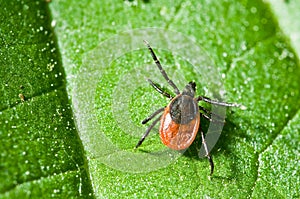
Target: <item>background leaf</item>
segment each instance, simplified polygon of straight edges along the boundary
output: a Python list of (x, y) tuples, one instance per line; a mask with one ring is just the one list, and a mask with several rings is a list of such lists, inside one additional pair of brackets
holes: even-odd
[[(59, 194), (63, 197), (74, 197), (91, 195), (90, 182), (97, 198), (204, 198), (299, 198), (299, 116), (299, 72), (298, 49), (299, 45), (290, 33), (300, 31), (297, 22), (293, 31), (288, 31), (281, 21), (282, 12), (276, 12), (275, 6), (271, 7), (262, 1), (166, 1), (162, 2), (150, 1), (135, 1), (101, 2), (92, 0), (84, 2), (61, 0), (51, 2), (50, 7), (53, 18), (51, 23), (44, 2), (25, 3), (18, 8), (5, 4), (1, 21), (7, 21), (1, 27), (2, 47), (1, 78), (3, 94), (1, 98), (0, 132), (2, 145), (1, 154), (1, 179), (8, 181), (1, 184), (1, 197), (51, 195)], [(51, 29), (50, 24), (54, 25), (68, 85), (67, 89), (70, 95), (75, 96), (86, 95), (86, 92), (76, 93), (76, 85), (85, 65), (84, 57), (95, 50), (100, 43), (127, 30), (150, 27), (157, 27), (180, 32), (195, 41), (199, 46), (203, 47), (220, 71), (226, 91), (226, 101), (239, 103), (248, 106), (247, 110), (232, 109), (228, 111), (226, 124), (219, 141), (212, 151), (216, 167), (213, 177), (209, 178), (209, 166), (207, 160), (197, 158), (197, 142), (181, 157), (164, 168), (152, 172), (136, 173), (125, 172), (111, 168), (103, 163), (103, 158), (120, 155), (108, 148), (103, 157), (94, 156), (98, 145), (89, 142), (80, 132), (76, 132), (65, 91), (64, 77)], [(112, 107), (114, 91), (123, 75), (145, 63), (153, 64), (145, 48), (135, 52), (129, 52), (116, 59), (101, 72), (95, 93), (95, 110), (103, 137), (98, 137), (99, 144), (106, 138), (125, 151), (130, 151), (137, 141), (138, 137), (129, 136), (126, 126), (120, 126), (114, 117)], [(134, 90), (130, 107), (130, 118), (125, 118), (137, 124), (157, 106), (169, 103), (147, 86)], [(198, 86), (198, 94), (209, 94), (200, 78), (189, 70), (188, 63), (171, 54), (158, 49), (161, 44), (154, 44), (155, 49), (168, 73), (177, 70), (186, 78), (197, 80)], [(142, 154), (163, 148), (157, 135), (153, 135), (144, 142), (140, 150), (133, 152)], [(281, 1), (281, 7), (293, 10), (293, 2)], [(91, 63), (96, 66), (104, 59), (100, 53)], [(83, 151), (77, 133), (81, 136), (84, 150), (88, 158), (86, 165)], [(22, 103), (18, 96), (23, 93), (27, 101)], [(84, 85), (87, 92), (96, 85)], [(85, 124), (85, 120), (77, 117), (77, 123)], [(12, 10), (23, 10), (20, 15)], [(187, 82), (180, 82), (181, 89)], [(84, 108), (74, 112), (85, 112)], [(128, 90), (124, 90), (125, 97)]]
[(45, 1), (32, 1), (13, 2), (0, 0), (1, 10), (0, 19), (1, 23), (0, 72), (0, 137), (1, 141), (0, 150), (0, 198), (49, 198), (54, 197), (68, 198), (84, 196), (86, 198), (93, 195), (90, 183), (88, 179), (83, 148), (75, 128), (71, 110), (68, 100), (65, 83), (65, 74), (62, 67), (55, 37), (52, 31), (50, 15)]
[(297, 54), (298, 55), (299, 55), (300, 49), (300, 42), (299, 31), (300, 25), (298, 20), (294, 20), (299, 17), (299, 13), (300, 5), (298, 1), (291, 1), (287, 0), (283, 1), (269, 0), (270, 7), (274, 13), (275, 16), (282, 30), (289, 39), (293, 48), (294, 48)]
[[(270, 10), (269, 6), (260, 1), (177, 1), (151, 2), (136, 1), (111, 4), (94, 2), (70, 4), (67, 0), (52, 4), (52, 8), (57, 19), (65, 19), (57, 24), (56, 31), (60, 38), (73, 38), (59, 41), (62, 47), (68, 50), (63, 57), (66, 63), (75, 63), (68, 70), (70, 75), (76, 74), (82, 63), (82, 56), (85, 52), (92, 51), (104, 40), (129, 29), (148, 27), (157, 27), (179, 31), (187, 35), (205, 49), (220, 69), (224, 79), (228, 101), (240, 103), (248, 107), (246, 111), (236, 110), (228, 113), (227, 123), (218, 144), (213, 151), (216, 168), (215, 176), (210, 180), (206, 179), (209, 171), (207, 160), (198, 160), (195, 145), (174, 163), (156, 172), (134, 174), (118, 171), (104, 165), (101, 158), (95, 158), (91, 153), (89, 162), (91, 175), (97, 195), (101, 197), (183, 197), (199, 198), (205, 196), (220, 198), (262, 198), (261, 194), (267, 198), (295, 198), (299, 196), (296, 188), (299, 184), (299, 172), (294, 165), (298, 165), (299, 146), (295, 143), (299, 141), (299, 130), (294, 127), (299, 108), (299, 68), (297, 56), (279, 27), (276, 18)], [(126, 150), (133, 146), (138, 138), (132, 139), (126, 132), (127, 126), (119, 126), (112, 114), (112, 94), (121, 77), (129, 70), (142, 64), (140, 60), (150, 60), (141, 50), (135, 55), (127, 56), (107, 66), (99, 83), (98, 91), (95, 95), (100, 125), (103, 132), (113, 143)], [(131, 114), (132, 120), (141, 121), (145, 115), (150, 114), (151, 105), (167, 103), (162, 100), (156, 99), (154, 94), (147, 93), (135, 100), (150, 98), (149, 102), (137, 107), (130, 107), (130, 110), (140, 110), (138, 114)], [(155, 150), (160, 143), (158, 136), (152, 136), (143, 146), (146, 151)], [(168, 56), (159, 51), (160, 58), (167, 69), (173, 64), (167, 60)], [(100, 66), (101, 54), (95, 58), (95, 67)], [(291, 138), (289, 146), (282, 141)], [(183, 68), (182, 75), (189, 72)], [(74, 37), (80, 44), (73, 42)], [(161, 44), (154, 44), (157, 48)], [(70, 79), (71, 83), (77, 81)], [(78, 53), (73, 53), (76, 48)], [(283, 6), (289, 6), (286, 2)], [(99, 101), (105, 101), (102, 105)]]

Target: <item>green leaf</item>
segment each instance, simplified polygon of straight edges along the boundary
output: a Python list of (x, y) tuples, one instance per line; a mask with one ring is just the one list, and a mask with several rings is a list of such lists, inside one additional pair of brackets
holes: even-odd
[(297, 55), (299, 55), (300, 51), (300, 43), (299, 30), (300, 24), (298, 20), (294, 20), (300, 17), (300, 13), (298, 12), (300, 8), (300, 5), (298, 1), (291, 1), (287, 0), (283, 1), (269, 0), (270, 6), (282, 30), (287, 36), (291, 43), (291, 45), (294, 49), (295, 50)]
[[(1, 159), (0, 164), (1, 198), (37, 197), (52, 197), (71, 198), (92, 196), (92, 192), (98, 198), (299, 198), (299, 143), (300, 91), (298, 50), (299, 44), (292, 36), (300, 30), (298, 24), (290, 31), (291, 26), (284, 26), (281, 19), (286, 8), (293, 10), (294, 2), (280, 1), (282, 12), (261, 1), (193, 1), (121, 1), (113, 2), (60, 0), (51, 2), (50, 11), (53, 17), (51, 22), (45, 1), (16, 3), (3, 3), (1, 19), (2, 57), (1, 83), (0, 110)], [(153, 62), (149, 53), (143, 44), (145, 38), (152, 46), (167, 72), (181, 90), (189, 80), (197, 81), (197, 95), (205, 95), (244, 105), (248, 109), (230, 108), (227, 112), (226, 123), (219, 139), (211, 152), (215, 163), (215, 173), (209, 178), (209, 162), (198, 157), (201, 139), (197, 138), (193, 145), (182, 155), (166, 149), (156, 133), (159, 128), (154, 128), (150, 135), (138, 150), (132, 150), (147, 127), (139, 123), (158, 108), (168, 105), (168, 100), (160, 96), (145, 80), (150, 78), (165, 88), (170, 89)], [(67, 89), (71, 98), (77, 126), (76, 131), (66, 91), (65, 78), (67, 79)], [(50, 24), (54, 27), (58, 43), (58, 49)], [(205, 120), (201, 120), (205, 131), (210, 128)], [(297, 11), (289, 13), (291, 18), (296, 15)], [(26, 96), (23, 103), (19, 94)]]
[(60, 56), (51, 25), (51, 18), (45, 1), (25, 1), (19, 2), (0, 0), (1, 10), (0, 18), (1, 24), (0, 35), (1, 39), (0, 58), (1, 67), (0, 74), (0, 137), (1, 141), (0, 150), (0, 198), (48, 198), (52, 197), (71, 198), (85, 196), (85, 198), (93, 195), (90, 183), (88, 179), (87, 170), (83, 148), (75, 128), (72, 112), (66, 91), (65, 74), (61, 64)]
[[(299, 170), (297, 170), (299, 149), (299, 103), (299, 65), (296, 53), (278, 24), (276, 17), (267, 5), (260, 1), (223, 1), (169, 1), (159, 2), (127, 1), (114, 3), (91, 1), (87, 3), (60, 1), (50, 5), (57, 23), (56, 30), (59, 40), (70, 85), (69, 89), (72, 94), (80, 135), (87, 153), (91, 179), (97, 197), (117, 198), (156, 198), (206, 198), (298, 198)], [(158, 152), (164, 149), (157, 135), (148, 137), (139, 150), (131, 150), (147, 128), (139, 123), (156, 109), (168, 103), (146, 83), (145, 79), (150, 77), (167, 87), (142, 42), (143, 37), (148, 40), (155, 50), (167, 72), (181, 89), (189, 80), (195, 80), (198, 85), (198, 94), (213, 96), (217, 93), (209, 90), (210, 86), (205, 80), (213, 74), (203, 68), (206, 63), (192, 63), (200, 57), (207, 61), (206, 55), (199, 53), (187, 62), (180, 54), (173, 54), (169, 47), (173, 42), (176, 49), (185, 47), (182, 38), (175, 39), (169, 36), (171, 30), (178, 31), (202, 47), (219, 71), (221, 80), (211, 78), (224, 83), (226, 94), (226, 101), (239, 103), (247, 107), (247, 111), (236, 108), (227, 111), (227, 122), (220, 138), (212, 153), (216, 167), (214, 175), (209, 179), (209, 165), (206, 159), (198, 159), (197, 150), (200, 141), (196, 142), (184, 155), (177, 158), (176, 154), (170, 154), (175, 160), (161, 160)], [(153, 164), (157, 166), (157, 170), (148, 171)], [(157, 27), (157, 32), (146, 29), (149, 27)], [(161, 29), (165, 29), (165, 34), (161, 33)], [(154, 69), (147, 69), (148, 64)]]
[[(73, 97), (77, 99), (86, 99), (85, 103), (92, 103), (74, 111), (80, 113), (87, 109), (95, 111), (95, 116), (80, 116), (79, 120), (83, 128), (88, 130), (81, 136), (90, 158), (89, 165), (95, 192), (98, 197), (186, 197), (197, 198), (205, 196), (220, 198), (242, 198), (246, 197), (261, 198), (261, 192), (267, 198), (295, 198), (299, 197), (296, 187), (299, 186), (299, 172), (294, 166), (297, 162), (299, 131), (297, 124), (299, 105), (299, 68), (297, 56), (289, 45), (268, 6), (259, 1), (243, 1), (237, 2), (229, 1), (207, 2), (186, 1), (182, 2), (167, 1), (163, 3), (134, 1), (114, 4), (92, 1), (88, 4), (83, 3), (70, 5), (68, 1), (62, 1), (57, 4), (52, 4), (52, 10), (56, 10), (57, 19), (65, 19), (56, 28), (59, 37), (72, 38), (68, 40), (60, 40), (61, 44), (66, 50), (65, 61), (76, 63), (68, 70), (70, 75), (77, 75), (78, 80), (70, 79), (75, 88)], [(99, 42), (113, 40), (109, 37), (122, 34), (126, 30), (144, 27), (155, 27), (180, 31), (203, 47), (221, 71), (227, 95), (227, 101), (237, 102), (248, 107), (246, 111), (236, 109), (229, 111), (225, 128), (220, 139), (212, 152), (216, 166), (215, 174), (209, 181), (207, 178), (209, 171), (207, 160), (198, 160), (195, 145), (182, 156), (159, 170), (147, 172), (147, 165), (142, 165), (149, 160), (138, 159), (141, 168), (145, 168), (145, 172), (132, 174), (130, 169), (137, 170), (135, 160), (130, 154), (130, 148), (134, 146), (139, 138), (130, 132), (139, 132), (140, 137), (144, 130), (138, 123), (155, 109), (167, 103), (133, 75), (134, 71), (145, 76), (138, 67), (151, 62), (151, 60), (146, 49), (131, 52), (132, 48), (128, 47), (128, 52), (122, 55), (118, 52), (142, 37), (132, 38), (111, 46)], [(195, 79), (200, 83), (206, 85), (194, 74), (188, 74), (191, 70), (176, 59), (162, 51), (156, 50), (168, 73), (177, 68), (185, 79)], [(151, 136), (143, 144), (141, 153), (154, 152), (163, 148), (157, 136)], [(149, 42), (157, 48), (164, 48), (163, 43)], [(75, 96), (88, 94), (85, 90), (89, 90), (88, 98), (95, 98), (91, 100)], [(122, 107), (122, 101), (128, 104), (128, 114)], [(135, 79), (131, 85), (122, 80), (126, 79)], [(81, 72), (94, 69), (95, 75)], [(105, 61), (110, 53), (112, 63)], [(181, 87), (186, 83), (175, 80)], [(68, 11), (67, 7), (77, 8)], [(77, 54), (73, 53), (74, 49), (78, 49)], [(80, 45), (73, 42), (73, 37)], [(161, 167), (153, 158), (153, 162)], [(101, 51), (102, 46), (107, 51)], [(85, 85), (78, 87), (77, 83)], [(117, 165), (112, 162), (117, 160)], [(115, 97), (120, 96), (121, 100)]]

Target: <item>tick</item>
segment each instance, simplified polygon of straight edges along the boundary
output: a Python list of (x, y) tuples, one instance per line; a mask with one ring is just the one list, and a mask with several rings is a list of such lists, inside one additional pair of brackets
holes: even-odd
[[(160, 127), (159, 129), (161, 141), (168, 147), (174, 150), (180, 150), (187, 149), (194, 141), (199, 130), (200, 132), (202, 141), (207, 157), (209, 161), (211, 170), (210, 173), (212, 176), (214, 169), (214, 165), (213, 160), (209, 152), (203, 132), (200, 126), (200, 117), (202, 116), (211, 121), (208, 110), (198, 105), (199, 100), (211, 104), (230, 107), (231, 106), (239, 106), (236, 104), (216, 101), (207, 97), (201, 96), (195, 97), (196, 83), (192, 81), (186, 85), (181, 93), (174, 82), (169, 78), (148, 42), (144, 40), (144, 42), (149, 50), (154, 61), (162, 75), (171, 87), (173, 88), (176, 95), (175, 97), (161, 89), (159, 86), (149, 79), (148, 80), (152, 87), (161, 94), (171, 100), (167, 106), (159, 109), (153, 113), (147, 118), (142, 121), (142, 124), (145, 124), (154, 118), (153, 124), (151, 124), (148, 128), (137, 144), (135, 148), (138, 148), (149, 134), (152, 128), (160, 121)], [(159, 115), (156, 119), (154, 119), (157, 115)]]

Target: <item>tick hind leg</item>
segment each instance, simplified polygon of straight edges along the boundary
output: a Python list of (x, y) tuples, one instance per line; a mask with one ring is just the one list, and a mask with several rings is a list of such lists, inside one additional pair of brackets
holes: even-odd
[(142, 121), (142, 124), (146, 124), (147, 122), (151, 120), (157, 115), (163, 111), (164, 111), (165, 107), (159, 109), (153, 113), (148, 117)]
[[(202, 116), (206, 119), (210, 121), (210, 122), (214, 122), (223, 123), (225, 122), (224, 118), (217, 114), (211, 112), (205, 108), (201, 106), (199, 106), (199, 110), (201, 111), (200, 114)], [(212, 115), (216, 116), (216, 119), (212, 119), (211, 115), (212, 117)]]
[(233, 103), (222, 102), (210, 99), (210, 98), (204, 96), (200, 96), (196, 98), (197, 101), (200, 102), (198, 101), (202, 101), (215, 105), (223, 106), (232, 107), (240, 107), (241, 105)]
[(141, 138), (135, 147), (136, 148), (137, 148), (142, 144), (145, 139), (149, 134), (151, 130), (157, 123), (160, 119), (160, 117), (159, 117), (155, 120), (154, 121), (148, 128), (145, 133)]
[[(137, 144), (135, 147), (136, 148), (137, 148), (142, 144), (145, 139), (149, 134), (152, 129), (157, 123), (160, 120), (161, 116), (161, 114), (158, 118), (153, 121), (153, 122), (148, 128)], [(142, 124), (146, 124), (147, 122), (151, 120), (157, 115), (162, 112), (165, 108), (161, 108), (159, 109), (152, 114), (147, 118), (142, 121)]]
[(214, 165), (213, 160), (209, 152), (206, 141), (204, 135), (203, 131), (201, 130), (203, 129), (200, 129), (202, 141), (206, 154), (207, 159), (208, 158), (210, 165), (211, 170), (210, 175), (212, 175), (214, 170)]

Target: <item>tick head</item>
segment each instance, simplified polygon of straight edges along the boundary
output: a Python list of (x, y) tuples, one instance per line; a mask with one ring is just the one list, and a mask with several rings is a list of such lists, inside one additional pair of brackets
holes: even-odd
[(193, 97), (194, 97), (196, 88), (196, 83), (191, 81), (191, 82), (188, 83), (185, 87), (182, 93), (183, 95), (187, 95)]

